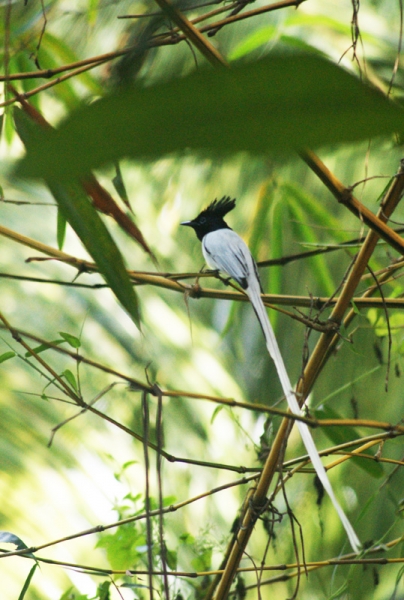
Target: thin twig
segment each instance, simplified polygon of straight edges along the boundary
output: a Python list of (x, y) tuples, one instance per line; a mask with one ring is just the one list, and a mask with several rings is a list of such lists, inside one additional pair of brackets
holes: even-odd
[(149, 427), (150, 423), (148, 401), (148, 394), (144, 391), (142, 395), (143, 437), (144, 441), (143, 446), (145, 469), (144, 467), (145, 479), (145, 500), (146, 522), (147, 555), (148, 569), (148, 587), (150, 600), (153, 600), (153, 578), (152, 574), (153, 568), (153, 553), (152, 549), (153, 545), (152, 530), (152, 525), (150, 512), (151, 508), (150, 503), (150, 487), (149, 476), (150, 472), (149, 455)]

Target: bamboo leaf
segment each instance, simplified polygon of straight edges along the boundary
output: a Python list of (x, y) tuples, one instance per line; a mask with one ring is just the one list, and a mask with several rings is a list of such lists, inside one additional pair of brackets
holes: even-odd
[(16, 356), (16, 353), (12, 351), (8, 351), (0, 355), (0, 363), (2, 363)]
[(18, 600), (23, 600), (25, 597), (25, 595), (29, 588), (32, 579), (37, 567), (38, 567), (38, 563), (35, 563), (32, 568), (31, 568), (27, 577), (24, 583), (24, 585), (22, 589), (18, 598)]
[(74, 390), (78, 391), (78, 387), (76, 379), (74, 375), (70, 370), (66, 369), (67, 370), (63, 371), (62, 376), (64, 376), (66, 380), (69, 384)]
[(404, 111), (396, 104), (386, 99), (380, 91), (365, 84), (352, 74), (320, 57), (306, 54), (286, 55), (273, 55), (258, 62), (236, 66), (231, 70), (207, 70), (179, 79), (149, 87), (125, 89), (79, 109), (56, 132), (42, 131), (16, 169), (19, 176), (42, 177), (59, 181), (85, 174), (94, 168), (126, 156), (138, 159), (154, 159), (168, 153), (188, 150), (210, 150), (221, 154), (247, 151), (255, 154), (288, 152), (292, 149), (354, 141), (404, 130)]
[[(95, 262), (104, 278), (116, 296), (138, 327), (140, 326), (139, 308), (136, 294), (130, 282), (124, 263), (123, 258), (107, 228), (80, 185), (76, 183), (67, 184), (51, 181), (46, 182), (57, 203), (58, 207), (66, 221), (70, 224)], [(21, 109), (14, 109), (14, 117), (18, 133), (27, 148), (37, 139), (40, 129), (27, 116)]]
[(124, 265), (123, 258), (104, 223), (82, 190), (79, 184), (59, 184), (55, 182), (47, 183), (54, 197), (67, 220), (73, 228), (96, 263), (101, 273), (116, 296), (132, 318), (137, 326), (140, 326), (139, 308), (137, 298)]
[(66, 232), (66, 228), (67, 222), (63, 214), (60, 209), (58, 209), (57, 214), (57, 242), (59, 250), (62, 250), (64, 244)]
[[(293, 226), (299, 236), (300, 240), (307, 241), (312, 243), (317, 241), (315, 234), (307, 222), (307, 217), (299, 203), (294, 198), (289, 197), (288, 202), (288, 206), (294, 221)], [(317, 283), (326, 295), (331, 295), (334, 291), (335, 287), (332, 276), (329, 269), (324, 256), (320, 255), (309, 259), (315, 267), (312, 271), (317, 280)]]
[[(36, 355), (37, 354), (41, 353), (53, 347), (46, 343), (43, 344), (41, 344), (33, 349)], [(59, 345), (65, 342), (67, 340), (62, 340), (58, 339), (56, 340), (52, 340), (50, 343), (53, 345)], [(27, 358), (32, 358), (33, 356), (31, 352), (27, 351), (24, 356)]]
[(59, 333), (64, 340), (71, 346), (76, 349), (77, 349), (82, 346), (81, 345), (79, 338), (68, 333), (59, 331)]

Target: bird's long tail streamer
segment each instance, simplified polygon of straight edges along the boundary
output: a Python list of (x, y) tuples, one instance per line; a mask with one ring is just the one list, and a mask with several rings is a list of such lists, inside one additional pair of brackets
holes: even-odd
[[(294, 393), (272, 327), (260, 294), (260, 290), (257, 282), (257, 289), (250, 287), (246, 290), (257, 316), (264, 334), (268, 351), (274, 362), (290, 411), (296, 415), (302, 416), (301, 410)], [(359, 553), (361, 544), (352, 526), (336, 498), (324, 467), (322, 463), (313, 439), (308, 427), (303, 421), (295, 421), (306, 449), (318, 477), (329, 496), (344, 527), (352, 548), (355, 553)]]

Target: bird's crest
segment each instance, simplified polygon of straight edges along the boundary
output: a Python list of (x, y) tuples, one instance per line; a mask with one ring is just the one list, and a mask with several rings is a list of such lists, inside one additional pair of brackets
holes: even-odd
[(231, 199), (230, 196), (225, 196), (219, 200), (215, 199), (208, 207), (201, 212), (199, 216), (217, 217), (222, 218), (229, 212), (235, 208), (236, 199)]

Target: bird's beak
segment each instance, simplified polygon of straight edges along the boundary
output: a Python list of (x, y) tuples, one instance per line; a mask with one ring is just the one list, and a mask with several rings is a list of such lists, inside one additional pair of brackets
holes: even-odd
[(186, 222), (181, 222), (180, 225), (189, 226), (193, 227), (191, 226), (193, 226), (193, 221), (184, 221)]

